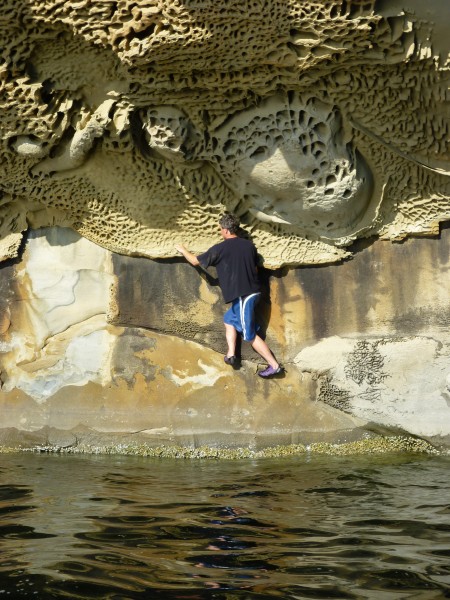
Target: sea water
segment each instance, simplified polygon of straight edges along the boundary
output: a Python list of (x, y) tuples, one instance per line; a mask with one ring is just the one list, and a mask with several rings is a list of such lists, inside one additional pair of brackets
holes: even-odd
[(0, 598), (75, 599), (173, 599), (194, 600), (356, 598), (384, 600), (450, 598), (450, 457), (401, 454), (338, 457), (306, 454), (295, 458), (246, 460), (196, 460), (109, 456), (23, 454), (0, 454)]

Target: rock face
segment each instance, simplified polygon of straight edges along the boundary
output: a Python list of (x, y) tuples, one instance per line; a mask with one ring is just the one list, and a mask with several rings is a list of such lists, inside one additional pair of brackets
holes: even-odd
[[(61, 446), (102, 435), (128, 436), (151, 441), (228, 444), (326, 440), (339, 441), (364, 435), (368, 431), (404, 431), (444, 445), (449, 443), (448, 316), (448, 234), (444, 223), (450, 219), (449, 85), (448, 0), (323, 0), (216, 1), (135, 0), (9, 0), (0, 7), (0, 31), (3, 46), (0, 73), (0, 368), (3, 441), (43, 444), (51, 433)], [(265, 295), (259, 314), (271, 345), (288, 369), (285, 379), (268, 383), (255, 378), (255, 356), (245, 347), (242, 371), (227, 371), (223, 364), (222, 301), (212, 273), (199, 272), (175, 258), (174, 245), (182, 240), (196, 253), (217, 242), (217, 217), (225, 211), (236, 211), (263, 258)]]
[(184, 238), (195, 251), (204, 250), (215, 240), (217, 215), (228, 209), (237, 212), (252, 233), (267, 266), (331, 263), (347, 256), (355, 239), (377, 235), (385, 239), (401, 239), (411, 233), (437, 234), (439, 222), (449, 218), (450, 167), (448, 107), (449, 42), (446, 27), (450, 17), (448, 1), (390, 0), (269, 0), (265, 2), (200, 0), (70, 0), (55, 3), (44, 0), (12, 0), (1, 3), (0, 28), (3, 50), (0, 73), (1, 97), (0, 182), (2, 193), (0, 209), (1, 256), (17, 256), (22, 233), (29, 227), (61, 225), (70, 227), (105, 248), (128, 255), (172, 257), (174, 243)]
[(265, 295), (258, 314), (271, 346), (288, 371), (282, 380), (264, 381), (257, 377), (258, 359), (246, 344), (242, 349), (243, 365), (237, 372), (224, 365), (223, 306), (213, 273), (206, 273), (180, 261), (158, 261), (114, 255), (66, 228), (48, 228), (29, 233), (21, 261), (8, 262), (1, 272), (1, 416), (0, 444), (75, 446), (85, 444), (144, 442), (151, 445), (261, 446), (272, 444), (353, 441), (373, 432), (409, 433), (444, 447), (450, 443), (450, 283), (447, 276), (450, 257), (450, 232), (444, 228), (439, 239), (411, 239), (397, 246), (383, 240), (354, 247), (354, 259), (335, 266), (264, 271)]

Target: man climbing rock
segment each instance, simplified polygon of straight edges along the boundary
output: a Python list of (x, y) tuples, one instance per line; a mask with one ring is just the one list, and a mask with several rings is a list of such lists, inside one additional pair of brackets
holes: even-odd
[(257, 333), (257, 326), (255, 320), (255, 309), (261, 294), (257, 270), (257, 254), (255, 246), (249, 241), (238, 236), (239, 226), (239, 219), (235, 215), (226, 213), (221, 218), (219, 222), (221, 234), (223, 241), (213, 246), (205, 252), (197, 256), (188, 251), (183, 244), (176, 245), (176, 249), (194, 266), (200, 265), (204, 268), (215, 265), (225, 303), (232, 303), (224, 316), (224, 321), (228, 351), (224, 358), (226, 364), (235, 367), (239, 366), (239, 360), (236, 354), (236, 345), (238, 332), (243, 340), (249, 342), (257, 353), (268, 363), (268, 367), (257, 374), (263, 378), (270, 378), (283, 373), (283, 369), (277, 361), (266, 343)]

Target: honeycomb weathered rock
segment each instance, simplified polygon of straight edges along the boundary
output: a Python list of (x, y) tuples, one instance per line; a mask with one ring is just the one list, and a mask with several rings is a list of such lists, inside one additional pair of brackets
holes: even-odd
[(420, 1), (314, 0), (232, 0), (228, 2), (208, 0), (9, 0), (0, 7), (0, 31), (3, 49), (0, 67), (0, 195), (0, 235), (3, 258), (16, 255), (22, 230), (51, 225), (69, 226), (100, 245), (124, 254), (163, 257), (174, 255), (173, 245), (182, 238), (195, 251), (203, 250), (217, 240), (217, 216), (226, 209), (237, 211), (268, 265), (325, 263), (341, 259), (354, 238), (379, 234), (388, 239), (436, 232), (439, 222), (450, 218), (448, 78), (450, 48), (443, 23), (448, 23), (450, 8), (446, 1), (432, 0), (424, 6)]

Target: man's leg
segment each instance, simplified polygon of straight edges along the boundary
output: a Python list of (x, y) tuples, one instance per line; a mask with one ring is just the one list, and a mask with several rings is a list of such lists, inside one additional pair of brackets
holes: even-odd
[(265, 341), (256, 333), (258, 329), (255, 317), (255, 310), (260, 298), (260, 294), (256, 293), (249, 296), (242, 301), (241, 302), (241, 320), (243, 327), (243, 339), (250, 342), (254, 350), (275, 370), (279, 368), (279, 365)]
[(227, 357), (235, 356), (236, 348), (237, 336), (237, 332), (235, 328), (231, 324), (224, 323), (226, 332), (226, 339), (228, 347)]
[(253, 341), (250, 342), (253, 348), (269, 365), (275, 369), (279, 368), (279, 363), (275, 359), (271, 351), (266, 343), (260, 336), (256, 335)]

